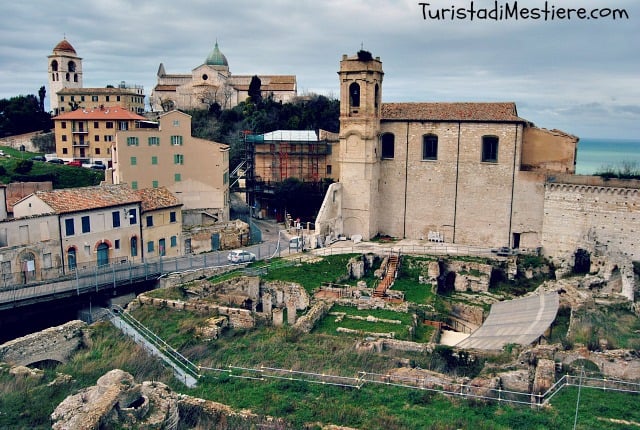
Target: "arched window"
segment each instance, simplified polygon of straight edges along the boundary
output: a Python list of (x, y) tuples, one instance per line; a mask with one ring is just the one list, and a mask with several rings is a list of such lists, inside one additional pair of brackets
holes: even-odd
[(74, 75), (74, 82), (78, 82), (78, 75), (76, 72)]
[(138, 252), (138, 247), (137, 243), (138, 243), (137, 237), (133, 236), (135, 237), (131, 237), (130, 242), (130, 253), (132, 257), (136, 257)]
[(349, 87), (349, 96), (350, 106), (353, 107), (359, 107), (360, 105), (360, 85), (354, 82)]
[(66, 73), (66, 81), (69, 81), (70, 79), (70, 73)]
[(438, 148), (438, 136), (433, 134), (428, 134), (423, 136), (422, 155), (422, 160), (437, 160)]
[(57, 60), (53, 60), (51, 63), (51, 67), (52, 71), (57, 72), (59, 67), (58, 64)]
[(67, 254), (68, 268), (71, 270), (75, 270), (77, 265), (76, 253), (76, 249), (72, 247), (68, 249)]
[(384, 133), (381, 138), (381, 158), (386, 159), (393, 159), (395, 150), (395, 138), (393, 134), (389, 133)]
[(73, 73), (74, 72), (76, 71), (76, 65), (74, 61), (69, 61), (68, 64), (68, 71)]
[(482, 162), (489, 162), (498, 163), (498, 148), (499, 138), (496, 136), (482, 136)]

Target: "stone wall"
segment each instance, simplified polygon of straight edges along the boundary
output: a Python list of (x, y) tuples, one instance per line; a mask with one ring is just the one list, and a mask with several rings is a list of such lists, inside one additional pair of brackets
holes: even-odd
[(63, 325), (46, 329), (45, 330), (12, 340), (0, 346), (0, 360), (15, 365), (20, 365), (25, 366), (42, 361), (49, 360), (57, 361), (63, 363), (79, 348), (85, 344), (86, 340), (84, 331), (88, 324), (78, 320), (74, 320)]
[(604, 183), (600, 186), (570, 184), (564, 183), (547, 183), (544, 206), (545, 214), (543, 236), (543, 250), (546, 255), (555, 256), (571, 256), (579, 247), (595, 253), (596, 247), (605, 247), (620, 251), (632, 260), (640, 260), (640, 181), (629, 181), (627, 187), (611, 187)]

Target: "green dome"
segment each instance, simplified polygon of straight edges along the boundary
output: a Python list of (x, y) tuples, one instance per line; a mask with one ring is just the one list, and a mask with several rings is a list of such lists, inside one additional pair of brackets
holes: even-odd
[(227, 66), (228, 68), (228, 63), (226, 58), (219, 49), (217, 41), (213, 50), (207, 58), (205, 64), (215, 66)]

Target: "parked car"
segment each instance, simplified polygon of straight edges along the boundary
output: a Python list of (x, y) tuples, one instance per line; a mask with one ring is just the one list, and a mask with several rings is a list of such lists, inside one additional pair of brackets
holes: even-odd
[(43, 156), (35, 156), (30, 159), (33, 161), (38, 161), (45, 162), (47, 161), (45, 157)]
[(252, 262), (256, 260), (256, 256), (255, 254), (245, 250), (234, 250), (229, 253), (227, 258), (229, 262), (233, 263), (237, 263)]
[(79, 167), (82, 167), (82, 162), (78, 160), (74, 160), (69, 162), (66, 164), (69, 166)]
[(492, 249), (491, 251), (499, 256), (507, 256), (516, 255), (518, 254), (518, 250), (507, 247), (501, 247), (497, 249)]
[(46, 160), (50, 163), (60, 164), (64, 164), (65, 163), (64, 160), (57, 158), (52, 158), (48, 160)]
[(98, 170), (105, 170), (106, 168), (107, 167), (103, 164), (96, 164), (98, 163), (90, 165), (90, 168)]

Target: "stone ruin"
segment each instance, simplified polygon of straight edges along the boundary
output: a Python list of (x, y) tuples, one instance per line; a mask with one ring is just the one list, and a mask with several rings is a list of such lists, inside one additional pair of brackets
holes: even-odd
[(226, 405), (173, 392), (165, 384), (157, 382), (148, 382), (136, 383), (131, 375), (119, 369), (114, 369), (99, 378), (95, 386), (90, 387), (68, 397), (58, 405), (51, 416), (53, 430), (98, 430), (108, 428), (138, 428), (175, 430), (185, 429), (267, 428), (285, 428), (282, 421), (269, 417), (260, 417), (248, 411), (235, 411)]
[(189, 310), (203, 314), (212, 315), (207, 321), (206, 325), (197, 329), (197, 333), (204, 339), (216, 339), (225, 327), (248, 329), (255, 327), (257, 320), (276, 326), (284, 325), (284, 316), (286, 310), (287, 324), (294, 325), (297, 320), (297, 312), (308, 309), (310, 304), (310, 297), (304, 288), (297, 283), (280, 281), (266, 282), (255, 276), (241, 276), (214, 283), (205, 279), (195, 280), (182, 286), (189, 299), (182, 300), (155, 298), (147, 294), (141, 294), (128, 306), (129, 310), (146, 305), (182, 310)]

